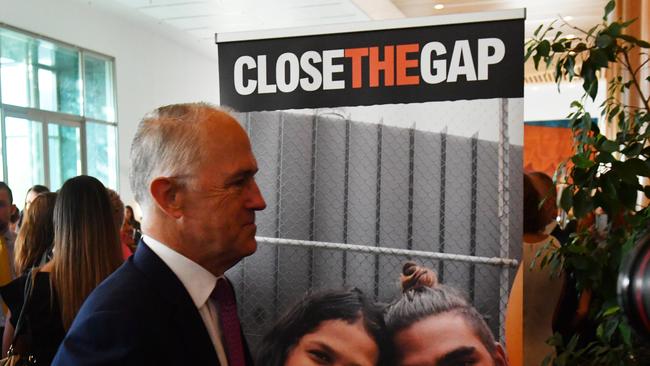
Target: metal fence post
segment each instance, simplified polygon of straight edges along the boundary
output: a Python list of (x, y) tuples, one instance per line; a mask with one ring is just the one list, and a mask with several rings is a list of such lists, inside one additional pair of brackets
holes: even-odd
[[(509, 175), (510, 163), (510, 149), (508, 127), (508, 99), (504, 98), (500, 100), (499, 148), (498, 155), (499, 156), (498, 165), (498, 214), (500, 226), (499, 228), (500, 258), (509, 258), (510, 220), (509, 212), (510, 206), (510, 179)], [(502, 267), (500, 273), (500, 303), (499, 314), (500, 318), (499, 337), (501, 341), (505, 343), (505, 317), (509, 294), (509, 272), (508, 268)]]

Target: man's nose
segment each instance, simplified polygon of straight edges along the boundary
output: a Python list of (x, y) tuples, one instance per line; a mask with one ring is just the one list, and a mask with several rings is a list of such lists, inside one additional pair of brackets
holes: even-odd
[(248, 208), (258, 211), (264, 210), (266, 207), (266, 203), (257, 184), (253, 178), (250, 194), (251, 194), (249, 201)]

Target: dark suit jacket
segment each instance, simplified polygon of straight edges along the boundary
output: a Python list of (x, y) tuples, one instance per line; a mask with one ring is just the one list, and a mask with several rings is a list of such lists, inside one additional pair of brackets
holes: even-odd
[[(173, 272), (147, 245), (140, 241), (137, 251), (121, 267), (98, 286), (89, 296), (78, 313), (53, 362), (57, 366), (95, 366), (194, 365), (219, 365), (218, 357), (201, 317), (188, 292)], [(252, 358), (245, 344), (247, 365), (252, 365)]]

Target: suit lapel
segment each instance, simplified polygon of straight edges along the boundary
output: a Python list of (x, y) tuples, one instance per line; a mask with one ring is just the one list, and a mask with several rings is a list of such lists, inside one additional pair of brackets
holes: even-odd
[(176, 334), (165, 335), (179, 340), (184, 347), (179, 348), (181, 353), (185, 355), (188, 364), (219, 365), (217, 355), (204, 323), (188, 292), (178, 278), (171, 270), (145, 243), (141, 241), (134, 256), (134, 263), (146, 276), (153, 287), (157, 289), (161, 296), (173, 309), (171, 322), (177, 330)]

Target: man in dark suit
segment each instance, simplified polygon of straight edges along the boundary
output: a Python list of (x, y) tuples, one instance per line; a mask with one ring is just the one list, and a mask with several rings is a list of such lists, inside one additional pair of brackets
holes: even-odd
[(265, 209), (265, 202), (254, 179), (257, 165), (246, 133), (230, 115), (206, 104), (199, 103), (161, 107), (145, 117), (140, 123), (132, 144), (130, 180), (132, 190), (143, 211), (142, 228), (144, 235), (135, 255), (93, 291), (80, 310), (54, 360), (53, 365), (61, 366), (102, 365), (200, 365), (243, 366), (252, 364), (237, 316), (233, 288), (222, 274), (242, 258), (256, 251), (255, 232), (255, 211)]

